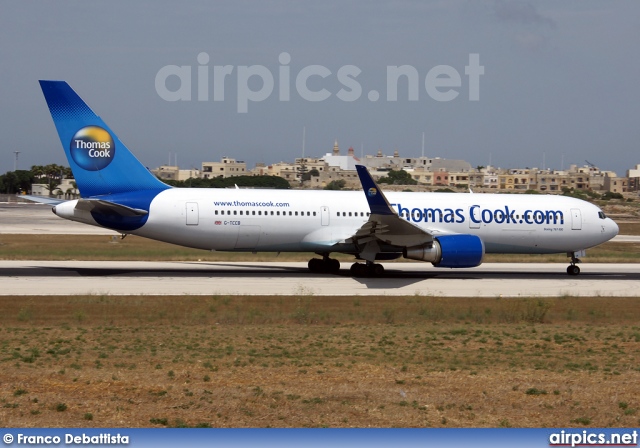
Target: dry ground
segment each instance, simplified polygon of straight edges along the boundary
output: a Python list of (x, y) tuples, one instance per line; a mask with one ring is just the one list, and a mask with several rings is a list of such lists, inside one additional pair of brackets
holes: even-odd
[(0, 425), (7, 427), (148, 426), (277, 427), (324, 426), (336, 427), (511, 426), (636, 426), (640, 424), (640, 298), (485, 299), (444, 299), (421, 297), (320, 297), (304, 295), (289, 297), (19, 297), (0, 298)]

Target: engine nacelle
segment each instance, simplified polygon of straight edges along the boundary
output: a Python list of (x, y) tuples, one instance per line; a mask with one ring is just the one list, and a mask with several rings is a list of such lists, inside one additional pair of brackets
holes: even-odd
[(436, 236), (431, 246), (424, 245), (411, 247), (405, 249), (404, 254), (405, 258), (430, 262), (436, 267), (463, 268), (474, 267), (481, 264), (484, 254), (484, 245), (481, 239), (475, 235), (463, 234), (457, 234), (453, 235)]

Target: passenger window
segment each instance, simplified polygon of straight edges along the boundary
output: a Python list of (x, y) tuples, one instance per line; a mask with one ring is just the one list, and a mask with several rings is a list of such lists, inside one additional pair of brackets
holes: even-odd
[(314, 210), (313, 215), (314, 216), (316, 216), (316, 212)]
[(296, 216), (298, 216), (298, 212), (296, 210), (295, 215)]
[(234, 210), (233, 214), (236, 215), (237, 215), (237, 211)]
[(243, 211), (240, 211), (239, 214), (242, 215), (243, 215)]
[(280, 213), (279, 210), (278, 212), (277, 210), (276, 215), (278, 215), (279, 217)]
[(215, 210), (214, 214), (217, 215), (218, 215), (218, 210)]

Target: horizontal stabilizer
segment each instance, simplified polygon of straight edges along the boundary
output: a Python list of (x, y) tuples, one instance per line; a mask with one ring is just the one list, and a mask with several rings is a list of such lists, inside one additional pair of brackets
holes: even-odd
[(52, 205), (56, 205), (66, 201), (60, 199), (48, 197), (33, 195), (22, 195), (18, 197), (24, 199), (25, 199), (33, 202)]
[(143, 216), (148, 214), (148, 211), (140, 209), (128, 207), (120, 204), (98, 199), (92, 199), (80, 199), (76, 205), (76, 209), (99, 213), (107, 215), (115, 215), (124, 217)]

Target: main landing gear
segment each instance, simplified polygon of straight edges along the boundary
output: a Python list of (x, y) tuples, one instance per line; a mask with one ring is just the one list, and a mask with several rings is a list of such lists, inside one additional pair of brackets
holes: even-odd
[(360, 263), (355, 263), (351, 266), (350, 271), (351, 275), (355, 277), (381, 277), (384, 273), (384, 267), (380, 264), (367, 261), (366, 264)]
[[(354, 277), (380, 277), (384, 275), (384, 267), (380, 264), (367, 261), (366, 263), (354, 263), (350, 268), (350, 274)], [(309, 260), (308, 265), (309, 270), (313, 273), (322, 273), (337, 274), (340, 269), (340, 263), (337, 259), (332, 259), (324, 255), (322, 259), (316, 258)]]
[(567, 268), (567, 274), (571, 276), (576, 276), (580, 274), (580, 268), (575, 264), (580, 263), (580, 261), (575, 255), (575, 253), (570, 253), (571, 259), (571, 263)]
[(340, 268), (340, 263), (338, 260), (329, 258), (328, 256), (324, 256), (323, 259), (313, 258), (308, 262), (308, 266), (309, 270), (313, 273), (330, 273), (334, 274), (339, 272)]

